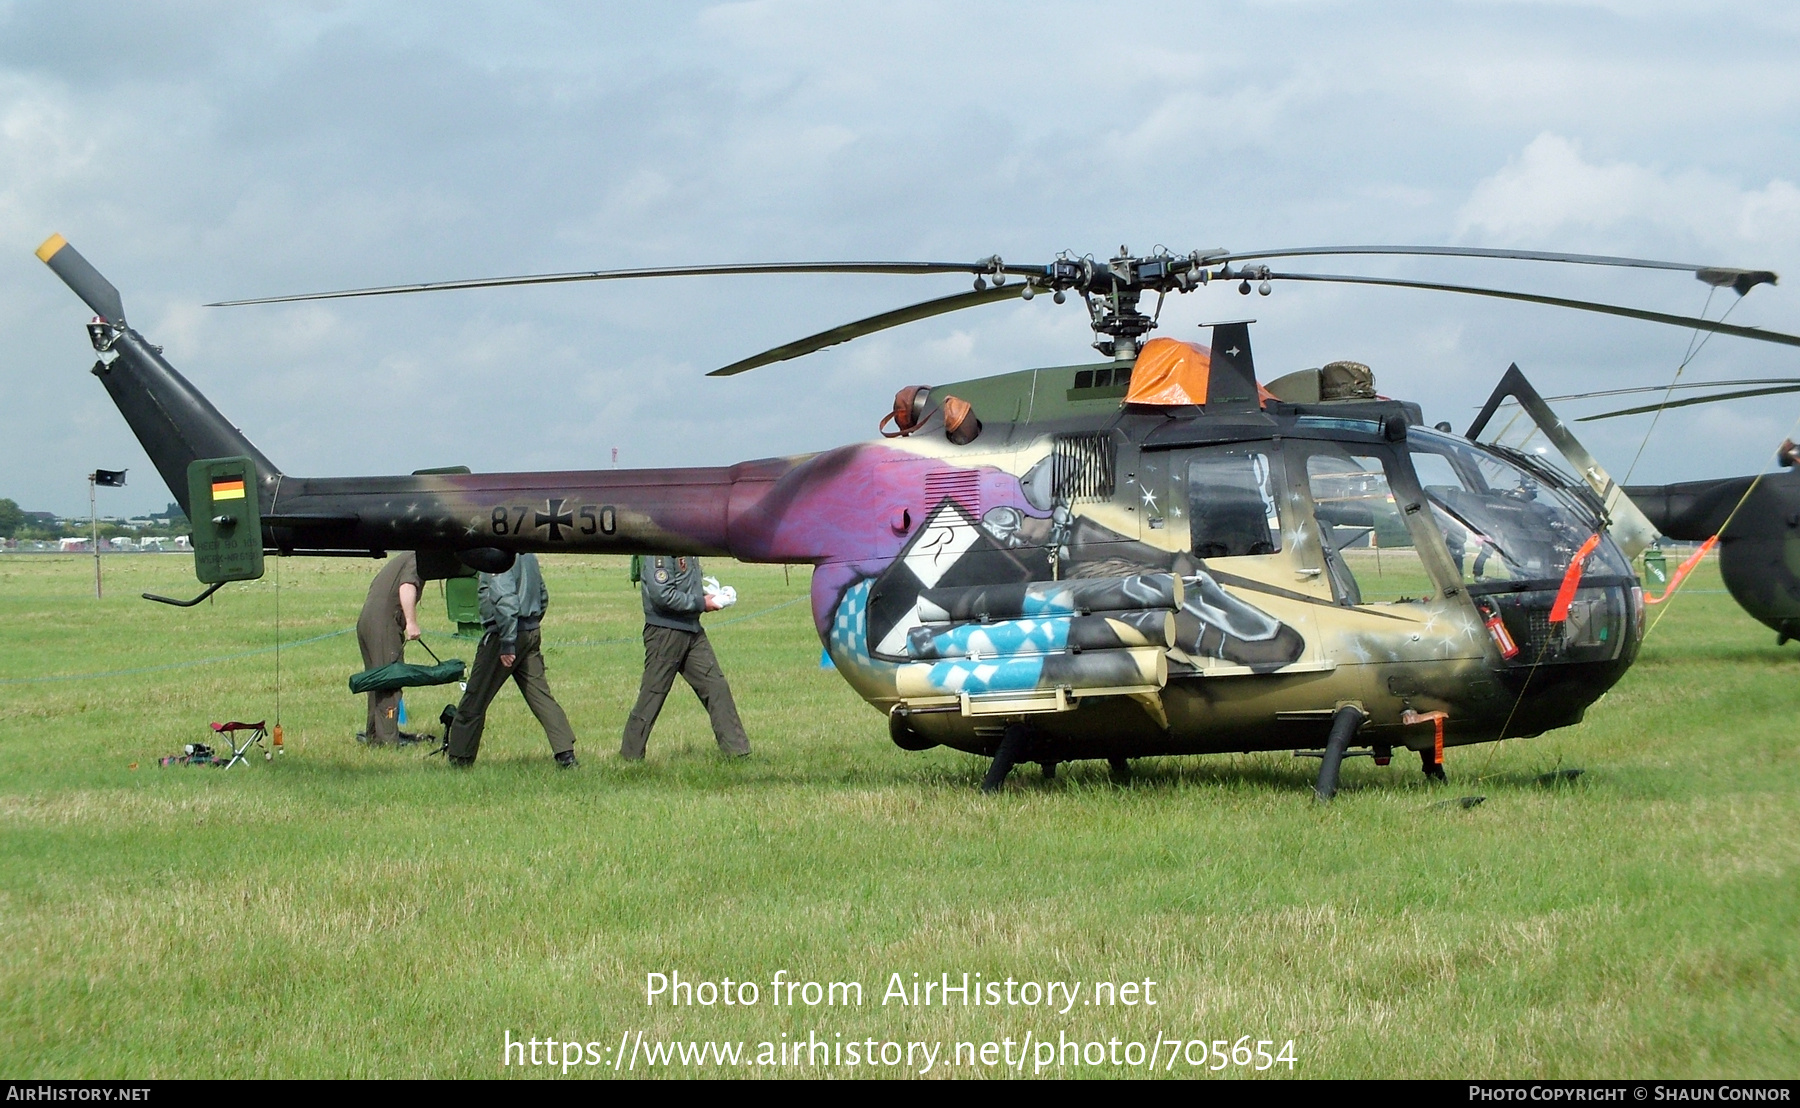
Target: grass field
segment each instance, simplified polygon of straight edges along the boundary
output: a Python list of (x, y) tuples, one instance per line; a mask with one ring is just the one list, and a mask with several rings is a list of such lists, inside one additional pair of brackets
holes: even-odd
[[(188, 558), (109, 557), (106, 600), (95, 601), (89, 559), (0, 556), (0, 1071), (9, 1076), (496, 1076), (558, 1073), (560, 1067), (502, 1066), (504, 1037), (597, 1043), (592, 1076), (714, 1075), (718, 1065), (610, 1067), (622, 1042), (759, 1042), (930, 1041), (1032, 1040), (1181, 1042), (1186, 1056), (1157, 1074), (1207, 1075), (1192, 1040), (1294, 1041), (1293, 1057), (1264, 1076), (1800, 1076), (1800, 654), (1738, 611), (1707, 567), (1673, 605), (1636, 666), (1579, 728), (1448, 754), (1449, 787), (1428, 787), (1408, 755), (1384, 769), (1353, 759), (1334, 804), (1310, 800), (1312, 762), (1277, 756), (1142, 761), (1130, 787), (1113, 787), (1102, 766), (1072, 765), (1051, 783), (1023, 770), (1000, 796), (976, 793), (984, 761), (945, 750), (908, 754), (890, 745), (883, 720), (819, 663), (801, 568), (708, 566), (740, 589), (740, 606), (708, 619), (756, 751), (742, 762), (720, 758), (695, 699), (678, 686), (640, 766), (614, 754), (641, 667), (639, 604), (619, 558), (546, 557), (548, 675), (580, 738), (581, 768), (562, 773), (515, 691), (500, 694), (476, 768), (356, 745), (363, 704), (344, 687), (359, 658), (351, 627), (373, 565), (287, 559), (280, 577), (281, 707), (288, 753), (244, 768), (158, 767), (157, 758), (209, 737), (208, 720), (275, 716), (275, 573), (186, 612), (142, 602), (139, 591), (195, 591)], [(1084, 984), (1069, 1009), (881, 1004), (888, 980), (962, 975)], [(647, 973), (759, 983), (755, 1006), (646, 1006)], [(769, 984), (781, 970), (788, 980), (861, 983), (862, 1006), (775, 1006)], [(922, 1055), (894, 1067), (741, 1063), (728, 1073), (895, 1076), (923, 1070)], [(1086, 1006), (1091, 982), (1147, 980), (1157, 1004)], [(422, 608), (437, 651), (472, 659), (472, 645), (449, 639), (435, 584)], [(1046, 1076), (1124, 1076), (1149, 1067), (1072, 1064), (1066, 1051)], [(1006, 1065), (950, 1065), (946, 1047), (929, 1076), (1007, 1076)], [(435, 720), (442, 689), (409, 696), (416, 717)], [(1574, 784), (1542, 787), (1540, 773), (1583, 767)], [(1440, 801), (1485, 795), (1470, 811)]]

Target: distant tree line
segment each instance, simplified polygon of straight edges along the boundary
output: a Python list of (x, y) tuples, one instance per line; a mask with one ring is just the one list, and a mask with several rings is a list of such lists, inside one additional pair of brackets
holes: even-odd
[[(24, 511), (12, 498), (0, 498), (0, 539), (54, 540), (66, 537), (90, 537), (91, 529), (87, 521), (70, 521), (65, 525), (42, 513)], [(187, 533), (190, 529), (189, 522), (174, 503), (165, 514), (151, 517), (156, 523), (138, 532), (115, 522), (100, 521), (98, 528), (100, 538), (105, 539), (125, 535), (174, 535)]]

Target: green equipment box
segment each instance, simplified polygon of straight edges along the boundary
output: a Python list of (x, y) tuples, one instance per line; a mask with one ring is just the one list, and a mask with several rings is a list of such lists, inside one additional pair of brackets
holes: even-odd
[(255, 463), (246, 457), (195, 460), (188, 468), (189, 507), (196, 575), (201, 582), (210, 583), (259, 579), (264, 575), (264, 549)]
[(448, 618), (457, 625), (457, 635), (461, 637), (479, 639), (483, 630), (479, 604), (477, 577), (472, 574), (468, 576), (453, 577), (444, 581), (444, 591)]

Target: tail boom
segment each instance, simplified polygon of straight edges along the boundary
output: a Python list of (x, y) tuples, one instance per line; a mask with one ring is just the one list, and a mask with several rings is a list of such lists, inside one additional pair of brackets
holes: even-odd
[(161, 350), (128, 325), (118, 290), (58, 234), (45, 242), (36, 253), (97, 315), (88, 329), (99, 358), (93, 369), (188, 517), (215, 505), (191, 503), (189, 471), (194, 462), (246, 458), (254, 468), (254, 492), (264, 549), (285, 554), (368, 555), (396, 548), (448, 554), (485, 551), (468, 564), (497, 560), (518, 552), (688, 553), (731, 556), (750, 561), (817, 561), (827, 556), (836, 527), (828, 525), (797, 538), (781, 526), (788, 507), (817, 481), (840, 477), (837, 465), (817, 466), (818, 458), (777, 458), (725, 467), (492, 474), (440, 473), (354, 478), (288, 478), (163, 357)]
[(461, 551), (489, 548), (510, 552), (633, 553), (686, 553), (765, 560), (761, 542), (733, 542), (733, 522), (758, 504), (781, 476), (803, 463), (803, 459), (773, 459), (724, 467), (483, 474), (436, 474), (348, 478), (280, 478), (271, 492), (263, 522), (269, 546), (284, 553), (363, 554), (390, 549)]

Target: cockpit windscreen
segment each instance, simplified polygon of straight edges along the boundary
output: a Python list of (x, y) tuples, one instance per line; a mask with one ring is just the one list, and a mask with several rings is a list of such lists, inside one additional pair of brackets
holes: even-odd
[[(1507, 460), (1448, 435), (1413, 428), (1408, 440), (1417, 477), (1428, 499), (1434, 519), (1465, 582), (1560, 580), (1577, 550), (1595, 533), (1596, 522), (1591, 511), (1574, 497)], [(1588, 565), (1589, 574), (1626, 574), (1630, 572), (1611, 543), (1601, 545)]]

